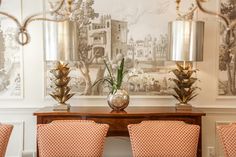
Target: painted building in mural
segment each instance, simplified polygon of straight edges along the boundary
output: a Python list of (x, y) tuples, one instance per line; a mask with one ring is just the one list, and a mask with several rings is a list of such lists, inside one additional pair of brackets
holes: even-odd
[(127, 49), (127, 44), (128, 26), (127, 22), (123, 21), (113, 20), (110, 15), (105, 15), (100, 17), (99, 22), (92, 22), (88, 27), (88, 44), (93, 46), (92, 47), (92, 54), (94, 54), (97, 52), (101, 52), (99, 53), (104, 55), (102, 56), (106, 56), (110, 59), (108, 60), (112, 60), (119, 54), (121, 54), (126, 55)]
[(138, 40), (136, 42), (133, 38), (129, 39), (128, 45), (128, 49), (127, 56), (133, 60), (134, 61), (138, 60), (139, 62), (146, 63), (150, 63), (154, 65), (158, 65), (163, 64), (163, 63), (166, 59), (167, 45), (167, 36), (165, 36), (161, 35), (159, 39), (155, 38), (152, 38), (151, 35), (147, 35), (144, 40)]
[(130, 38), (128, 42), (128, 22), (122, 21), (112, 19), (110, 15), (104, 15), (99, 18), (98, 22), (92, 22), (88, 27), (88, 44), (93, 46), (91, 52), (93, 56), (96, 52), (100, 52), (103, 56), (107, 56), (112, 61), (118, 54), (122, 54), (128, 58), (130, 58), (133, 62), (137, 61), (142, 63), (146, 63), (156, 65), (163, 65), (166, 59), (167, 45), (167, 35), (161, 35), (158, 39), (154, 38), (150, 35), (148, 35), (142, 40), (135, 40)]

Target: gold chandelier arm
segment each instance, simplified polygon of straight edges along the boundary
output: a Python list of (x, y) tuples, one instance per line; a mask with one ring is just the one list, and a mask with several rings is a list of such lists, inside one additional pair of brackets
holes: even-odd
[[(6, 16), (7, 17), (11, 19), (16, 23), (19, 30), (19, 31), (16, 35), (16, 39), (18, 43), (22, 45), (26, 45), (30, 41), (30, 37), (27, 30), (27, 27), (30, 22), (40, 20), (46, 21), (61, 22), (65, 21), (67, 19), (59, 20), (50, 19), (46, 18), (42, 17), (43, 18), (37, 17), (39, 16), (47, 14), (51, 14), (57, 12), (62, 8), (64, 3), (65, 3), (65, 0), (61, 0), (57, 6), (53, 10), (45, 12), (46, 13), (40, 13), (34, 14), (25, 19), (23, 23), (21, 24), (16, 17), (7, 13), (3, 12), (0, 11), (0, 15)], [(0, 1), (0, 6), (1, 4), (1, 0)]]
[(18, 18), (16, 18), (12, 15), (8, 14), (4, 12), (1, 12), (0, 10), (0, 15), (2, 15), (7, 17), (13, 20), (17, 25), (17, 27), (21, 28), (21, 24), (20, 23), (17, 19)]
[(200, 10), (205, 13), (208, 14), (212, 15), (217, 16), (223, 20), (228, 28), (229, 28), (230, 24), (230, 22), (229, 18), (228, 18), (225, 16), (221, 14), (216, 13), (212, 11), (207, 10), (204, 8), (203, 7), (201, 3), (203, 0), (196, 0), (197, 5)]
[(35, 18), (38, 16), (47, 14), (51, 13), (56, 12), (61, 9), (65, 0), (61, 0), (60, 4), (53, 10), (51, 11), (49, 11), (45, 13), (39, 13), (32, 15), (25, 19), (22, 26), (21, 25), (18, 20), (14, 17), (3, 12), (1, 13), (4, 15), (14, 20), (18, 24), (19, 30), (18, 34), (16, 34), (16, 39), (19, 44), (24, 45), (28, 44), (30, 40), (30, 37), (28, 32), (27, 29), (28, 24), (33, 21), (40, 20), (51, 21), (55, 21), (62, 22), (62, 20), (60, 21), (61, 20), (56, 20), (44, 18)]
[(35, 19), (31, 19), (30, 22), (37, 21), (44, 21), (57, 22), (63, 22), (67, 20), (68, 19), (55, 20), (55, 19), (41, 18), (33, 18)]
[(11, 19), (16, 23), (18, 30), (18, 31), (15, 38), (16, 38), (16, 41), (21, 45), (26, 45), (29, 41), (30, 37), (25, 27), (21, 25), (19, 21), (12, 15), (8, 14), (4, 12), (1, 12), (0, 10), (0, 15), (6, 16), (7, 17)]
[(59, 4), (54, 10), (45, 12), (46, 13), (39, 13), (29, 16), (31, 17), (26, 18), (24, 22), (23, 23), (23, 27), (24, 27), (26, 28), (30, 22), (40, 20), (52, 21), (56, 22), (58, 20), (54, 20), (45, 18), (35, 18), (38, 16), (42, 15), (42, 16), (47, 14), (51, 14), (57, 12), (62, 8), (65, 1), (66, 0), (61, 0)]

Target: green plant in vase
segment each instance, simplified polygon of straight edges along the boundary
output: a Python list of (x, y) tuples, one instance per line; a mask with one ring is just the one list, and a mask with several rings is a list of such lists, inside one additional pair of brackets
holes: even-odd
[(172, 71), (176, 77), (171, 79), (175, 84), (175, 87), (173, 88), (175, 92), (176, 93), (172, 94), (179, 102), (176, 107), (176, 109), (183, 110), (191, 110), (192, 108), (192, 107), (188, 102), (198, 95), (196, 92), (196, 89), (200, 89), (197, 87), (192, 85), (197, 81), (197, 78), (193, 77), (192, 78), (192, 74), (196, 72), (196, 70), (192, 70), (192, 68), (191, 64), (189, 64), (185, 66), (185, 64), (184, 62), (184, 66), (183, 66), (178, 63), (177, 64), (177, 69), (172, 70)]
[(110, 67), (109, 66), (105, 60), (104, 61), (105, 66), (108, 72), (108, 76), (105, 76), (104, 78), (97, 81), (93, 84), (95, 85), (98, 83), (102, 83), (104, 84), (105, 82), (109, 85), (110, 91), (107, 98), (107, 101), (109, 105), (113, 110), (117, 111), (121, 111), (125, 109), (128, 106), (129, 102), (129, 95), (127, 91), (123, 89), (122, 88), (122, 84), (125, 73), (124, 70), (124, 57), (116, 70), (116, 76), (113, 75), (113, 69)]

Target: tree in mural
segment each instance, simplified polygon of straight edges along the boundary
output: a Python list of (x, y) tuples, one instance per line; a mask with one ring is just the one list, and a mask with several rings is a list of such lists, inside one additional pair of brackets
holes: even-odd
[[(221, 34), (223, 38), (220, 47), (219, 67), (219, 70), (222, 71), (227, 71), (227, 79), (228, 77), (226, 88), (225, 86), (226, 91), (225, 92), (229, 95), (236, 95), (236, 35), (236, 31), (235, 27), (232, 29), (226, 29), (223, 25), (221, 28)], [(235, 19), (236, 19), (236, 1), (234, 0), (230, 0), (226, 3), (222, 3), (221, 6), (221, 13), (228, 17), (231, 21)]]
[[(85, 83), (85, 88), (83, 93), (81, 94), (84, 95), (91, 95), (92, 93), (92, 84), (89, 67), (96, 58), (101, 57), (102, 57), (103, 54), (98, 50), (94, 52), (94, 54), (91, 53), (92, 47), (92, 45), (88, 45), (88, 30), (87, 28), (90, 23), (91, 20), (98, 16), (98, 14), (94, 12), (94, 10), (92, 7), (94, 3), (94, 0), (85, 0), (81, 2), (81, 7), (80, 11), (77, 12), (75, 18), (78, 23), (79, 30), (78, 33), (78, 43), (79, 61), (77, 64), (77, 66), (84, 79)], [(100, 72), (103, 73), (105, 69), (101, 69), (100, 67)]]

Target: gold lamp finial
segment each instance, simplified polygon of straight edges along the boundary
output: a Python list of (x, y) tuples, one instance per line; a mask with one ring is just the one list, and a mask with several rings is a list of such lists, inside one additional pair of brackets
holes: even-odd
[(179, 7), (180, 7), (181, 0), (176, 0), (176, 7), (177, 13), (179, 11)]
[(72, 4), (73, 0), (67, 0), (67, 8), (70, 13), (72, 10)]

